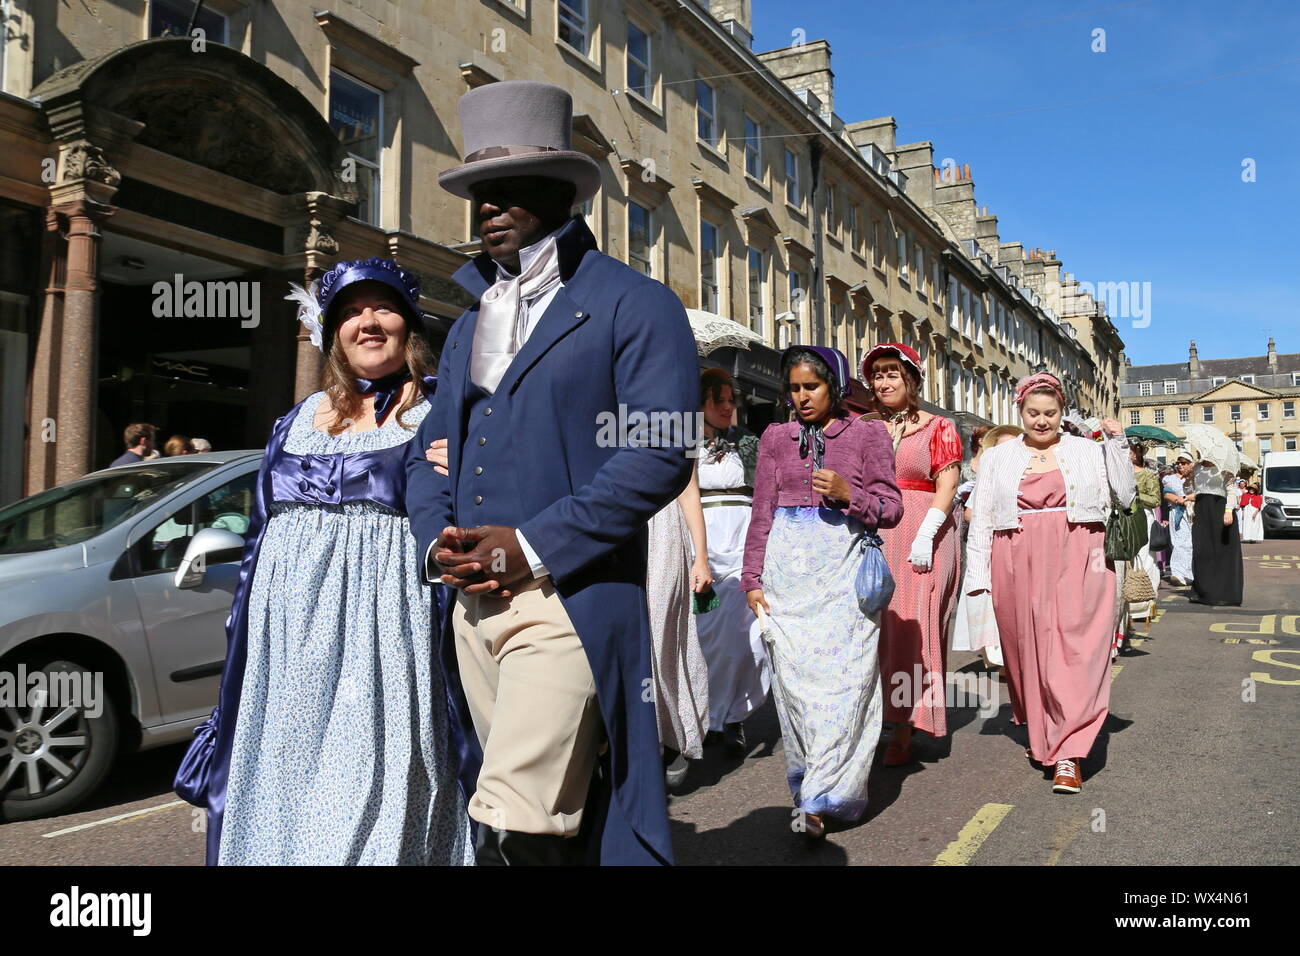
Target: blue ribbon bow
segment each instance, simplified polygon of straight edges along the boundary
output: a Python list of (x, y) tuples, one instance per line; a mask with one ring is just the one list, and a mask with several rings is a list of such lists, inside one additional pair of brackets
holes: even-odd
[[(409, 368), (404, 368), (377, 379), (356, 378), (355, 383), (360, 394), (375, 394), (374, 410), (376, 425), (381, 425), (388, 412), (401, 392), (405, 383), (411, 376)], [(432, 395), (436, 384), (436, 376), (422, 376), (421, 387), (426, 396)]]

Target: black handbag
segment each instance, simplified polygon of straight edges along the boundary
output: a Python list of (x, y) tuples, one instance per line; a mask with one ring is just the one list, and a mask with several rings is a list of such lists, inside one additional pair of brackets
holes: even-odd
[(1136, 497), (1127, 508), (1121, 505), (1112, 493), (1112, 506), (1105, 530), (1105, 555), (1107, 559), (1115, 561), (1131, 561), (1147, 543), (1148, 539), (1145, 514)]
[(1152, 552), (1162, 552), (1168, 550), (1172, 547), (1171, 536), (1167, 525), (1155, 520), (1149, 528), (1149, 547)]

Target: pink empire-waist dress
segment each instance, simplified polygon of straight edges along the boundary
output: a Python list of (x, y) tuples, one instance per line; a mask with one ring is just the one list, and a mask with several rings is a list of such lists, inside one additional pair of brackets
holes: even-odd
[[(1102, 523), (1074, 524), (1063, 510), (1020, 514), (1021, 529), (994, 531), (991, 554), (991, 590), (1008, 678), (1026, 719), (1031, 752), (1035, 760), (1050, 767), (1059, 759), (1086, 758), (1109, 712), (1111, 628), (1115, 596), (1115, 575), (1108, 563), (1095, 557), (1104, 554), (1105, 531)], [(1019, 509), (1063, 508), (1067, 501), (1064, 481), (1059, 469), (1041, 474), (1024, 474), (1019, 485)]]
[(895, 592), (881, 619), (880, 663), (885, 701), (883, 720), (899, 723), (905, 722), (936, 737), (946, 736), (946, 658), (948, 625), (956, 596), (960, 570), (960, 544), (958, 530), (950, 513), (934, 538), (931, 569), (919, 572), (908, 560), (913, 541), (935, 495), (933, 476), (944, 467), (962, 460), (962, 447), (954, 426), (947, 418), (935, 416), (914, 434), (903, 437), (896, 451), (896, 478), (902, 494), (903, 516), (897, 527), (881, 530), (885, 558), (895, 582)]

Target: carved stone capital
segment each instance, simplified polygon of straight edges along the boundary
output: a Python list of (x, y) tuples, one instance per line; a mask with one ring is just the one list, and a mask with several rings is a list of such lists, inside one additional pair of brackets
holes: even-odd
[(121, 184), (121, 174), (107, 161), (101, 148), (84, 139), (67, 143), (62, 149), (62, 160), (59, 181), (62, 184), (86, 180), (99, 183), (115, 189)]

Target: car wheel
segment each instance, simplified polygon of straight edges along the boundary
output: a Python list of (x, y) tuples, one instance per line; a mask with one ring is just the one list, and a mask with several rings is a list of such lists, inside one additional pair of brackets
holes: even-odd
[[(55, 815), (70, 811), (96, 790), (110, 771), (118, 749), (119, 731), (116, 708), (102, 681), (87, 680), (93, 672), (71, 660), (26, 663), (27, 685), (16, 688), (17, 706), (0, 706), (0, 819), (11, 821)], [(47, 699), (29, 698), (31, 676), (39, 672), (46, 675)]]

